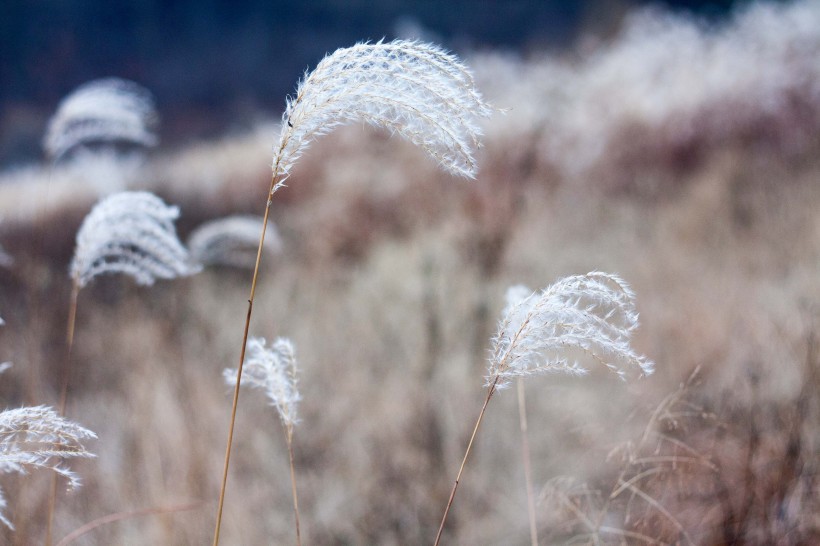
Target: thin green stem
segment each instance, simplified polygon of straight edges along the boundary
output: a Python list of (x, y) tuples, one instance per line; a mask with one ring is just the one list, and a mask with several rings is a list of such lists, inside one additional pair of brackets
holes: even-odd
[(442, 533), (451, 507), (453, 503), (456, 493), (465, 465), (484, 415), (489, 402), (496, 389), (496, 387), (501, 376), (497, 375), (489, 388), (487, 395), (476, 423), (471, 436), (465, 453), (462, 461), (447, 504), (435, 539), (434, 546), (438, 546), (440, 542)]
[(253, 306), (266, 230), (269, 219), (272, 194), (276, 186), (277, 176), (272, 177), (270, 188), (267, 194), (266, 205), (257, 253), (248, 302), (248, 308), (244, 328), (243, 338), (238, 367), (236, 384), (234, 392), (223, 471), (214, 535), (213, 546), (218, 546), (220, 533), (229, 466), (240, 388), (242, 373)]

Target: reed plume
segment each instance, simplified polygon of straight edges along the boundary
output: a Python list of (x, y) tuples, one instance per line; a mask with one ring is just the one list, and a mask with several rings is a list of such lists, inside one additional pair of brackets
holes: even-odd
[(478, 120), (493, 113), (476, 89), (471, 73), (457, 58), (434, 45), (411, 41), (398, 40), (393, 42), (361, 43), (349, 48), (340, 49), (323, 59), (299, 84), (294, 98), (288, 98), (283, 120), (282, 131), (274, 160), (274, 175), (284, 182), (290, 174), (294, 164), (314, 139), (342, 125), (363, 122), (399, 134), (428, 153), (443, 168), (451, 173), (472, 178), (476, 175), (477, 167), (473, 153), (480, 146)]
[(179, 215), (179, 208), (165, 204), (161, 199), (148, 192), (121, 192), (101, 200), (86, 217), (78, 231), (76, 249), (70, 268), (71, 277), (81, 289), (97, 276), (103, 274), (121, 273), (132, 277), (140, 285), (151, 285), (158, 279), (170, 279), (195, 273), (200, 269), (189, 264), (188, 252), (179, 240), (173, 223)]
[[(47, 469), (68, 480), (68, 489), (74, 489), (82, 485), (79, 476), (63, 464), (63, 460), (77, 458), (93, 458), (95, 455), (88, 451), (83, 444), (85, 440), (97, 438), (93, 432), (73, 422), (62, 417), (54, 410), (45, 406), (37, 406), (6, 410), (0, 413), (0, 473), (16, 473), (25, 474), (32, 470)], [(7, 504), (5, 497), (0, 489), (0, 521), (13, 530), (13, 525), (3, 512)]]
[(230, 421), (213, 544), (218, 545), (239, 391), (260, 262), (273, 194), (284, 185), (294, 165), (314, 139), (342, 125), (363, 122), (399, 134), (421, 148), (443, 168), (454, 174), (473, 178), (478, 168), (473, 154), (479, 146), (480, 131), (477, 122), (479, 118), (489, 116), (492, 111), (476, 89), (470, 71), (454, 56), (431, 44), (400, 40), (391, 42), (363, 43), (339, 50), (325, 57), (298, 85), (295, 97), (287, 99), (279, 142), (275, 147), (271, 177), (251, 285)]
[(157, 144), (155, 129), (158, 119), (151, 93), (134, 82), (117, 78), (106, 78), (88, 82), (78, 88), (61, 101), (56, 112), (49, 122), (43, 145), (48, 157), (55, 161), (78, 146), (103, 143), (124, 143), (134, 146), (151, 147)]
[[(297, 421), (297, 406), (301, 398), (297, 386), (297, 365), (293, 343), (288, 338), (277, 338), (269, 349), (265, 347), (265, 338), (249, 338), (246, 361), (242, 371), (242, 378), (246, 386), (264, 390), (271, 403), (276, 409), (283, 426), (289, 454), (291, 482), (294, 508), (297, 544), (301, 544), (301, 536), (299, 518), (298, 500), (295, 477), (293, 450), (292, 444), (294, 427)], [(227, 384), (236, 386), (238, 376), (237, 369), (224, 369), (223, 375)]]
[(598, 272), (592, 272), (585, 275), (566, 277), (540, 292), (527, 295), (528, 290), (523, 287), (514, 287), (508, 293), (508, 302), (495, 336), (485, 384), (488, 391), (478, 419), (475, 425), (449, 498), (435, 542), (438, 546), (465, 465), (488, 404), (496, 390), (508, 387), (512, 378), (559, 372), (582, 376), (588, 372), (584, 361), (598, 362), (622, 379), (632, 376), (646, 376), (654, 371), (653, 363), (633, 350), (630, 345), (631, 336), (638, 325), (638, 316), (634, 303), (635, 295), (624, 281), (615, 275)]
[[(256, 249), (258, 235), (263, 223), (263, 218), (255, 216), (237, 215), (209, 221), (196, 228), (190, 235), (187, 242), (192, 262), (203, 265), (224, 265), (242, 268), (251, 268), (255, 265)], [(274, 226), (269, 225), (264, 247), (270, 252), (277, 253), (282, 251), (282, 242)]]
[[(190, 264), (187, 250), (178, 239), (174, 223), (179, 214), (178, 207), (166, 205), (159, 197), (147, 192), (120, 192), (104, 199), (97, 203), (81, 224), (77, 234), (75, 251), (70, 267), (72, 286), (68, 315), (66, 337), (66, 354), (59, 405), (59, 415), (65, 415), (71, 372), (71, 358), (79, 292), (99, 275), (120, 273), (130, 276), (140, 285), (152, 285), (157, 278), (170, 279), (180, 276), (190, 275), (199, 271), (199, 267)], [(51, 545), (53, 516), (56, 500), (56, 481), (53, 481), (48, 512), (46, 546)]]

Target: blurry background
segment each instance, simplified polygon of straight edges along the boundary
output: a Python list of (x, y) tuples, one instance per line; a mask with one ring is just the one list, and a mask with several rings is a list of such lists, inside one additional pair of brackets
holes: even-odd
[[(206, 0), (120, 0), (107, 2), (76, 0), (11, 0), (0, 3), (0, 166), (39, 158), (39, 132), (60, 99), (80, 84), (99, 77), (116, 76), (137, 81), (154, 92), (164, 119), (163, 137), (171, 143), (189, 137), (212, 136), (251, 125), (259, 111), (278, 112), (284, 105), (283, 97), (294, 89), (296, 78), (335, 48), (358, 41), (400, 37), (432, 40), (462, 54), (473, 49), (499, 48), (524, 54), (565, 49), (581, 35), (610, 37), (627, 11), (646, 0), (521, 0), (474, 2), (468, 0), (411, 2), (396, 0), (303, 2), (259, 0), (232, 1)], [(663, 4), (719, 20), (737, 0), (667, 0)]]

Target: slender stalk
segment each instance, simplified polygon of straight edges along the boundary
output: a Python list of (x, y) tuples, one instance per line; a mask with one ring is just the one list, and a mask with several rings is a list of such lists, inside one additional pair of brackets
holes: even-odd
[(296, 540), (297, 546), (301, 546), (300, 522), (299, 517), (298, 499), (296, 485), (294, 463), (294, 459), (292, 443), (293, 427), (288, 425), (286, 432), (287, 445), (289, 454), (290, 472), (294, 509), (296, 533)]
[(275, 174), (272, 178), (266, 201), (266, 206), (263, 219), (263, 224), (261, 232), (248, 302), (248, 308), (244, 328), (243, 338), (238, 367), (236, 384), (234, 392), (223, 472), (214, 536), (213, 546), (218, 546), (224, 502), (235, 422), (239, 396), (241, 380), (251, 317), (263, 247), (270, 211), (272, 194), (276, 186), (277, 178)]
[(537, 530), (535, 512), (534, 494), (532, 488), (531, 469), (530, 450), (528, 438), (528, 428), (526, 410), (526, 404), (525, 389), (523, 378), (519, 377), (517, 380), (517, 388), (520, 428), (522, 435), (522, 451), (523, 465), (525, 477), (531, 545), (538, 546)]
[[(66, 353), (58, 411), (61, 416), (65, 416), (67, 401), (67, 395), (70, 379), (72, 362), (71, 358), (73, 345), (78, 299), (80, 288), (78, 281), (74, 279), (70, 300), (67, 323), (66, 340)], [(46, 533), (45, 546), (51, 546), (53, 534), (53, 522), (56, 505), (57, 487), (57, 473), (52, 475), (49, 501), (47, 517), (47, 528)]]
[(489, 402), (496, 389), (496, 387), (501, 376), (497, 375), (488, 390), (487, 395), (476, 423), (471, 436), (450, 495), (449, 499), (442, 518), (434, 544), (434, 546), (438, 546), (440, 542), (441, 537), (448, 514), (453, 502), (460, 480), (463, 471), (474, 441)]

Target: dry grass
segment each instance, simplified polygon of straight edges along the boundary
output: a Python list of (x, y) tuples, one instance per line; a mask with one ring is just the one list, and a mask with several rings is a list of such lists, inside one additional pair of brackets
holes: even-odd
[[(490, 336), (508, 284), (546, 285), (561, 276), (593, 270), (615, 271), (636, 291), (642, 322), (634, 345), (658, 364), (655, 376), (624, 389), (603, 372), (585, 379), (537, 377), (527, 384), (534, 485), (550, 488), (536, 508), (542, 541), (595, 542), (579, 514), (634, 535), (597, 533), (601, 544), (671, 543), (724, 544), (809, 544), (820, 540), (820, 492), (817, 478), (820, 308), (820, 141), (808, 138), (797, 151), (762, 145), (744, 132), (707, 141), (693, 162), (671, 165), (663, 159), (629, 162), (629, 184), (597, 188), (594, 173), (624, 168), (616, 146), (585, 173), (566, 173), (541, 153), (534, 133), (501, 122), (489, 126), (477, 181), (451, 180), (408, 144), (354, 126), (328, 136), (307, 153), (274, 203), (273, 218), (283, 239), (284, 253), (263, 263), (251, 335), (291, 337), (300, 350), (302, 418), (294, 443), (305, 544), (414, 544), (432, 541), (483, 392), (482, 385)], [(83, 292), (77, 324), (69, 416), (97, 433), (97, 460), (75, 465), (86, 485), (57, 504), (56, 537), (108, 514), (206, 501), (194, 510), (126, 519), (98, 527), (76, 544), (201, 544), (210, 540), (230, 401), (220, 370), (235, 363), (239, 332), (233, 326), (246, 311), (248, 272), (216, 269), (146, 290), (125, 279), (103, 278)], [(76, 229), (97, 194), (92, 182), (78, 182), (65, 170), (28, 172), (25, 184), (0, 186), (1, 244), (16, 260), (13, 269), (0, 269), (0, 313), (8, 324), (0, 332), (3, 357), (16, 363), (0, 385), (3, 403), (56, 403), (65, 313), (70, 287), (67, 272)], [(182, 209), (179, 230), (184, 236), (204, 220), (231, 213), (260, 213), (269, 175), (269, 152), (276, 130), (262, 125), (256, 134), (155, 156), (122, 185), (152, 189)], [(529, 536), (515, 396), (499, 396), (484, 424), (448, 523), (447, 544), (527, 544)], [(286, 543), (293, 535), (287, 453), (275, 413), (246, 398), (240, 404), (223, 528), (225, 544)], [(41, 542), (48, 480), (31, 476), (3, 480), (17, 532), (2, 531), (0, 541), (18, 545)], [(77, 184), (89, 191), (64, 203), (60, 192)], [(657, 129), (643, 124), (637, 151)], [(626, 147), (635, 128), (623, 129), (616, 140)], [(619, 491), (602, 515), (602, 501)], [(680, 391), (697, 366), (701, 373)]]

